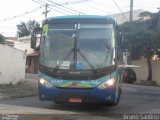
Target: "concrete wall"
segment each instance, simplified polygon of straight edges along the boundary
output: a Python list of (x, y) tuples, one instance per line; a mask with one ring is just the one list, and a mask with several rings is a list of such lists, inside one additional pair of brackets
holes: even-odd
[(24, 81), (25, 77), (25, 71), (26, 57), (26, 53), (17, 49), (13, 48), (8, 46), (0, 45), (0, 84), (15, 84), (21, 81)]
[[(140, 82), (142, 80), (146, 80), (147, 79), (148, 71), (147, 64), (147, 60), (146, 59), (142, 57), (140, 60), (135, 60), (133, 61), (132, 59), (131, 64), (134, 65), (141, 66), (137, 68), (132, 68), (135, 70), (137, 77), (137, 82)], [(153, 81), (156, 81), (159, 86), (160, 84), (160, 61), (152, 61), (151, 65), (152, 63), (152, 77)]]
[(25, 51), (27, 50), (27, 54), (30, 54), (35, 52), (33, 51), (35, 50), (31, 49), (30, 44), (30, 42), (15, 42), (14, 47), (15, 48), (20, 50)]

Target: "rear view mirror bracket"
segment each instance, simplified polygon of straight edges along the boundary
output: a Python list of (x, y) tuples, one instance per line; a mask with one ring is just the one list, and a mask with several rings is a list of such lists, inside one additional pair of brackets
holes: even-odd
[(37, 41), (37, 33), (38, 35), (41, 31), (43, 29), (39, 27), (35, 27), (37, 28), (34, 28), (31, 34), (31, 40), (30, 44), (32, 49), (36, 49)]

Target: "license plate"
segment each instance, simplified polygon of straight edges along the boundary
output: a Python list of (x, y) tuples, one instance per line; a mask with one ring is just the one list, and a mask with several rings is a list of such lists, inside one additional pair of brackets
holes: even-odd
[(74, 103), (82, 103), (82, 99), (80, 98), (69, 98), (69, 102)]

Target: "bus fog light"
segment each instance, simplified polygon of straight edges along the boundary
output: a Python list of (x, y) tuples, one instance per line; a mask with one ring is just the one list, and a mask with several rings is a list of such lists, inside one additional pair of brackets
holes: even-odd
[(53, 85), (46, 80), (42, 78), (39, 79), (40, 84), (48, 88), (51, 88)]
[(100, 89), (106, 89), (107, 88), (115, 85), (115, 80), (116, 82), (115, 78), (111, 78), (113, 79), (110, 79), (106, 81), (98, 86)]
[(111, 96), (109, 96), (105, 98), (107, 99), (105, 100), (111, 100), (112, 99)]
[(42, 93), (41, 98), (45, 98), (45, 95), (43, 94)]

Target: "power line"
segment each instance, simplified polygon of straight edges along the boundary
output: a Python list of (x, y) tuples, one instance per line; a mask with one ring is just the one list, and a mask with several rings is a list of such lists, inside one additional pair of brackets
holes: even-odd
[(85, 13), (80, 12), (76, 10), (72, 9), (60, 4), (52, 1), (50, 0), (46, 0), (49, 2), (56, 5), (67, 9), (75, 12), (81, 14), (85, 15)]
[(67, 15), (69, 15), (65, 13), (55, 9), (51, 7), (49, 7), (49, 8), (54, 10), (58, 12), (63, 14)]
[[(49, 4), (41, 0), (32, 0), (32, 1), (45, 6), (45, 4), (48, 4), (48, 7), (53, 10), (60, 13), (67, 15), (69, 14), (65, 13), (66, 12), (67, 12), (72, 14), (74, 14), (74, 13), (63, 8), (62, 7), (60, 8), (59, 7), (55, 5)], [(65, 11), (65, 12), (62, 12), (62, 10)], [(61, 10), (56, 10), (59, 9)], [(56, 9), (54, 8), (58, 8)]]
[(42, 14), (46, 15), (45, 16), (45, 20), (47, 17), (47, 15), (50, 10), (46, 10), (48, 9), (48, 4), (46, 2), (45, 6), (45, 10)]
[(85, 5), (86, 5), (86, 6), (98, 11), (102, 12), (106, 14), (110, 14), (106, 12), (105, 11), (100, 9), (87, 4), (83, 4)]
[[(71, 2), (68, 2), (60, 3), (58, 4), (64, 5), (77, 4), (85, 2), (93, 1), (91, 0), (75, 0)], [(79, 12), (79, 11), (78, 10), (78, 12)], [(84, 13), (83, 12), (83, 14), (84, 14)]]
[(34, 0), (32, 0), (32, 1), (42, 5), (44, 6), (45, 4), (46, 3), (41, 1), (41, 2)]
[(37, 8), (26, 12), (18, 15), (16, 15), (12, 17), (1, 19), (0, 22), (2, 22), (14, 19), (21, 17), (34, 12), (42, 8), (42, 6), (41, 6)]
[(41, 1), (41, 2), (34, 0), (32, 0), (32, 1), (42, 5), (45, 6), (45, 10), (42, 14), (46, 15), (45, 16), (45, 20), (47, 17), (47, 15), (50, 10), (47, 10), (48, 6), (48, 4)]
[(92, 1), (90, 0), (79, 0), (71, 2), (60, 3), (63, 5), (76, 4), (85, 2)]
[[(51, 9), (55, 10), (55, 11), (63, 14), (68, 15), (66, 12), (73, 14), (74, 14), (72, 10), (72, 12), (67, 9), (63, 8), (59, 6), (48, 3), (45, 2), (41, 0), (36, 0), (39, 2), (36, 2), (36, 3), (46, 5), (44, 4), (48, 4), (48, 7), (49, 5)], [(34, 1), (35, 2), (35, 0), (31, 0)], [(55, 9), (56, 7), (57, 9)], [(57, 10), (58, 8), (59, 10)], [(59, 8), (59, 7), (60, 7), (61, 8)], [(62, 12), (63, 11), (65, 12)]]
[(115, 1), (116, 0), (113, 0), (114, 3), (117, 7), (126, 20), (128, 21), (127, 17), (125, 16), (123, 12)]
[(55, 5), (50, 4), (49, 3), (50, 7), (51, 5), (54, 10), (56, 8), (64, 11), (72, 14), (76, 14), (72, 11), (70, 11), (63, 8), (59, 8), (59, 6), (55, 6)]

